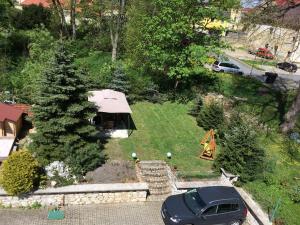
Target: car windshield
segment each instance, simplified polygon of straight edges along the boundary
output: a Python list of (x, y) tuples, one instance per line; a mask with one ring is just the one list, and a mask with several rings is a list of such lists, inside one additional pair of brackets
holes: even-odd
[(196, 189), (194, 189), (189, 191), (184, 194), (184, 199), (187, 206), (195, 215), (199, 214), (200, 211), (206, 206), (204, 202), (200, 197)]

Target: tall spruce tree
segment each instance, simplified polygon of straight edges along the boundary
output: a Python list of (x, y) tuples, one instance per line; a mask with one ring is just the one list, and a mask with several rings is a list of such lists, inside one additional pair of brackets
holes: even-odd
[(215, 167), (219, 169), (222, 167), (226, 170), (234, 174), (240, 175), (240, 180), (243, 182), (251, 181), (255, 179), (263, 172), (265, 156), (265, 151), (258, 145), (256, 132), (239, 117), (236, 115), (231, 118), (232, 122), (229, 124), (228, 129), (225, 133), (223, 143), (223, 147), (220, 153), (219, 153), (215, 162)]
[(109, 85), (107, 86), (111, 89), (116, 90), (114, 91), (119, 91), (123, 93), (128, 94), (130, 87), (130, 85), (126, 75), (124, 71), (124, 69), (122, 65), (118, 64), (114, 70), (112, 75), (112, 79)]
[(82, 175), (100, 165), (103, 158), (100, 144), (95, 137), (96, 133), (96, 128), (89, 124), (89, 119), (93, 117), (96, 111), (95, 107), (92, 103), (88, 102), (88, 98), (87, 81), (84, 73), (78, 70), (74, 65), (74, 61), (72, 56), (68, 54), (62, 44), (56, 52), (54, 59), (50, 67), (43, 75), (40, 85), (39, 95), (37, 96), (36, 103), (33, 109), (35, 117), (34, 122), (37, 132), (33, 137), (31, 148), (36, 154), (39, 159), (44, 165), (50, 162), (57, 160), (66, 162), (72, 168), (74, 173), (78, 175)]

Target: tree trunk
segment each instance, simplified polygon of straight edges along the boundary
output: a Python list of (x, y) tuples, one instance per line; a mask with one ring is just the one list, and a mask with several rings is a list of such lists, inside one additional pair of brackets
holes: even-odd
[(58, 13), (60, 17), (61, 21), (61, 30), (62, 34), (66, 34), (64, 35), (69, 36), (68, 30), (66, 26), (66, 21), (63, 9), (61, 4), (59, 0), (52, 0), (52, 2), (54, 6), (54, 7)]
[(284, 122), (281, 126), (281, 130), (283, 133), (287, 133), (293, 129), (296, 123), (300, 110), (300, 83), (297, 91), (297, 95), (292, 105), (289, 109), (287, 113), (286, 113), (284, 118), (285, 118)]
[(71, 0), (71, 19), (72, 35), (72, 39), (75, 40), (76, 38), (76, 0)]
[[(116, 61), (117, 57), (117, 52), (119, 39), (119, 35), (123, 22), (124, 18), (125, 6), (125, 0), (120, 0), (120, 4), (118, 8), (118, 13), (116, 17), (116, 19), (115, 17), (114, 12), (115, 8), (113, 4), (113, 0), (111, 2), (111, 6), (110, 25), (110, 33), (112, 49), (112, 60), (113, 62)], [(115, 19), (117, 20), (115, 22), (114, 19)]]

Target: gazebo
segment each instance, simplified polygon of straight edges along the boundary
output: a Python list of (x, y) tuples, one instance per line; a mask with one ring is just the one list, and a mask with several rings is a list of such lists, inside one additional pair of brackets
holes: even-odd
[(132, 112), (127, 101), (124, 93), (116, 91), (109, 89), (103, 89), (105, 90), (89, 91), (90, 95), (88, 99), (89, 101), (94, 103), (98, 110), (97, 115), (93, 119), (93, 124), (97, 126), (104, 134), (106, 136), (114, 138), (127, 138), (129, 131), (134, 127), (132, 122), (131, 115)]

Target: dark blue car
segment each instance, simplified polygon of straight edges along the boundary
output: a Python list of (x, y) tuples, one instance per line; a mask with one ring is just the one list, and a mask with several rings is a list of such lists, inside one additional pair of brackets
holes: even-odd
[(237, 225), (241, 225), (245, 221), (247, 214), (247, 209), (242, 198), (241, 197), (234, 187), (216, 186), (208, 187), (193, 189), (185, 193), (168, 197), (162, 205), (161, 213), (163, 220), (166, 225)]

